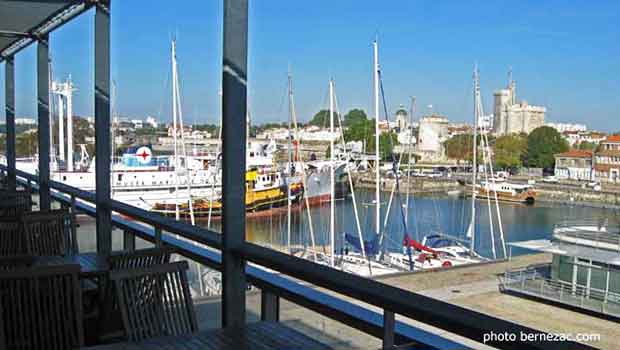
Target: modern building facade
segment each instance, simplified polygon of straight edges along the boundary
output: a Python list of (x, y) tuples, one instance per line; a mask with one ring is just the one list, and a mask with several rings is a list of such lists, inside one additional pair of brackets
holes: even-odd
[(552, 254), (552, 260), (549, 264), (534, 266), (519, 270), (506, 271), (501, 286), (504, 290), (548, 300), (593, 312), (620, 317), (620, 232), (615, 224), (611, 224), (606, 220), (595, 220), (585, 222), (562, 222), (555, 226), (551, 240), (537, 240), (509, 243), (510, 246)]
[(546, 107), (530, 105), (524, 100), (517, 103), (516, 88), (516, 82), (511, 80), (507, 88), (499, 90), (494, 93), (494, 117), (493, 132), (498, 136), (515, 133), (528, 133), (537, 128), (545, 125), (545, 119)]

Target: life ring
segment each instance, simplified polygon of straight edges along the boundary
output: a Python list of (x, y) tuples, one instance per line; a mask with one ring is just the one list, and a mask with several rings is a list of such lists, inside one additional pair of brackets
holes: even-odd
[(447, 268), (452, 267), (452, 263), (449, 261), (445, 261), (442, 263), (442, 267)]

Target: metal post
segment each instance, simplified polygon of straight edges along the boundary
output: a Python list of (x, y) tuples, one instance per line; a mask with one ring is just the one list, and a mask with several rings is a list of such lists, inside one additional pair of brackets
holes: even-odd
[(112, 249), (111, 222), (111, 211), (109, 207), (110, 197), (110, 161), (111, 157), (110, 118), (110, 27), (110, 0), (101, 0), (96, 3), (95, 26), (95, 53), (94, 57), (95, 79), (95, 133), (96, 173), (96, 218), (97, 240), (97, 252), (109, 255)]
[(51, 201), (49, 183), (50, 177), (50, 146), (49, 81), (49, 39), (48, 35), (43, 35), (38, 38), (37, 49), (37, 88), (38, 110), (38, 138), (39, 160), (38, 166), (39, 174), (39, 206), (40, 210), (50, 210)]
[(394, 346), (394, 342), (395, 334), (394, 332), (395, 328), (395, 314), (392, 312), (384, 309), (383, 316), (383, 349), (387, 349)]
[(266, 321), (279, 322), (279, 297), (265, 290), (261, 290), (261, 321)]
[(15, 109), (14, 68), (14, 56), (10, 56), (5, 58), (5, 97), (6, 135), (6, 152), (8, 172), (8, 188), (11, 192), (16, 190), (16, 156), (15, 141), (16, 137), (15, 132)]
[(223, 283), (222, 306), (222, 326), (227, 327), (242, 327), (245, 323), (245, 293), (246, 287), (245, 262), (243, 258), (234, 254), (232, 250), (243, 245), (245, 241), (245, 177), (246, 155), (247, 75), (248, 4), (248, 0), (224, 0), (222, 103), (222, 129), (223, 171), (222, 175), (223, 211), (222, 227), (223, 231), (222, 268)]
[[(77, 221), (76, 202), (76, 198), (74, 194), (71, 194), (71, 200), (70, 207), (72, 219), (71, 224), (71, 229), (72, 237), (77, 237)], [(78, 250), (77, 242), (74, 242), (75, 246), (73, 247), (75, 252), (79, 251)]]
[(128, 230), (124, 230), (123, 233), (123, 249), (127, 251), (134, 251), (135, 249), (135, 245), (136, 241), (135, 236), (132, 232)]
[(157, 247), (161, 247), (162, 245), (162, 231), (160, 227), (154, 227), (154, 232), (155, 244)]

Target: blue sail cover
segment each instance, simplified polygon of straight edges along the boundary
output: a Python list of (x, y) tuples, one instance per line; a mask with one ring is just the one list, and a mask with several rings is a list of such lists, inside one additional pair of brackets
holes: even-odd
[[(375, 255), (379, 253), (380, 244), (379, 243), (379, 235), (375, 235), (375, 237), (371, 240), (364, 240), (364, 250), (367, 255)], [(361, 251), (360, 241), (358, 236), (351, 234), (345, 232), (345, 241), (359, 251)]]

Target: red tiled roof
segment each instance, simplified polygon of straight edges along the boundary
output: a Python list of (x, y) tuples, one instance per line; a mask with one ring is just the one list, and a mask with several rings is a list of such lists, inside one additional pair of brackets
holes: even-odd
[(564, 153), (556, 154), (555, 157), (579, 158), (592, 158), (592, 151), (588, 150), (582, 150), (572, 149)]
[(605, 141), (610, 142), (620, 142), (620, 135), (608, 135)]

